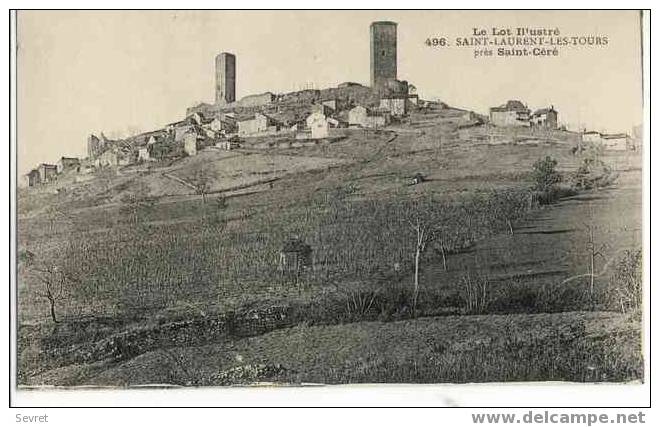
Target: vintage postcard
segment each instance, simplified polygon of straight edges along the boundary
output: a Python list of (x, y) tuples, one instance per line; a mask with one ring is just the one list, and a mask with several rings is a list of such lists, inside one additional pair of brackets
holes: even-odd
[(49, 387), (184, 387), (542, 382), (646, 384), (645, 348), (644, 235), (644, 133), (644, 14), (639, 11), (302, 11), (29, 11), (15, 12), (16, 146), (16, 272), (14, 285), (15, 386), (24, 391)]

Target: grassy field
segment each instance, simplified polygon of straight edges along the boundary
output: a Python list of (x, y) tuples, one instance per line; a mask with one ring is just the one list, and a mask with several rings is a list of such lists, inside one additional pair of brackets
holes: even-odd
[[(638, 156), (606, 154), (603, 158), (619, 175), (615, 185), (596, 191), (588, 190), (546, 206), (533, 201), (531, 170), (535, 160), (551, 155), (568, 178), (583, 160), (572, 152), (571, 134), (520, 144), (518, 134), (508, 143), (490, 144), (457, 129), (457, 123), (439, 113), (422, 115), (394, 129), (381, 131), (348, 130), (341, 141), (297, 147), (248, 148), (229, 152), (212, 149), (178, 161), (123, 169), (119, 175), (101, 173), (92, 180), (19, 193), (19, 250), (33, 254), (33, 265), (56, 267), (68, 277), (55, 305), (59, 323), (52, 324), (42, 282), (29, 264), (19, 266), (19, 377), (22, 384), (126, 384), (130, 369), (142, 370), (130, 383), (160, 382), (208, 385), (277, 380), (287, 382), (453, 382), (517, 380), (623, 381), (642, 378), (638, 320), (622, 312), (621, 260), (638, 248), (641, 240), (641, 174)], [(279, 252), (285, 240), (298, 235), (313, 248), (313, 266), (295, 281), (279, 274)], [(411, 224), (423, 213), (443, 230), (420, 258), (419, 299), (411, 302), (416, 235)], [(438, 354), (408, 352), (402, 343), (417, 349), (427, 334), (447, 335), (447, 341), (432, 343)], [(594, 266), (594, 290), (588, 280), (590, 243), (602, 249)], [(483, 362), (489, 353), (510, 368), (498, 373), (495, 365)], [(295, 352), (299, 334), (307, 334), (311, 348)], [(332, 361), (325, 357), (347, 344), (351, 350)], [(204, 172), (205, 195), (188, 185), (199, 181)], [(511, 334), (489, 329), (490, 321), (510, 329)], [(416, 172), (427, 177), (421, 185), (410, 185)], [(470, 336), (480, 329), (484, 333), (482, 346)], [(176, 366), (164, 365), (163, 358), (170, 358)], [(183, 374), (200, 370), (200, 377)]]
[(193, 385), (198, 386), (248, 384), (263, 382), (290, 384), (311, 383), (413, 383), (507, 381), (567, 381), (580, 382), (623, 381), (642, 377), (638, 319), (613, 313), (595, 312), (569, 312), (556, 314), (467, 316), (452, 316), (385, 323), (365, 322), (331, 326), (299, 326), (254, 337), (192, 347), (175, 347), (147, 352), (125, 362), (104, 361), (85, 365), (73, 365), (44, 372), (32, 380), (36, 383), (87, 384), (125, 386), (145, 384)]

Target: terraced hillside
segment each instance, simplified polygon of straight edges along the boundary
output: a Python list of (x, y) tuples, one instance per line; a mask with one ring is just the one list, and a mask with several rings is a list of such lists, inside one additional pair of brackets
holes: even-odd
[[(19, 194), (19, 249), (23, 255), (19, 268), (19, 382), (24, 385), (142, 384), (221, 385), (261, 382), (453, 382), (521, 380), (626, 381), (643, 379), (639, 310), (622, 297), (638, 275), (641, 238), (641, 159), (633, 154), (601, 153), (599, 159), (613, 167), (604, 188), (570, 188), (551, 203), (540, 203), (533, 191), (532, 165), (540, 158), (553, 157), (568, 186), (587, 154), (575, 153), (572, 134), (513, 136), (508, 142), (477, 137), (483, 130), (464, 131), (458, 110), (441, 109), (413, 114), (409, 121), (380, 131), (348, 129), (339, 141), (314, 144), (244, 144), (239, 150), (223, 151), (210, 148), (193, 157), (96, 175), (83, 182), (63, 183)], [(285, 242), (295, 236), (312, 248), (312, 264), (295, 278), (281, 273), (280, 255)], [(423, 212), (439, 220), (438, 236), (420, 256), (418, 282), (415, 288), (415, 222)], [(58, 323), (52, 321), (43, 281), (62, 277), (62, 289), (54, 305)], [(592, 270), (589, 249), (595, 244), (601, 250)]]

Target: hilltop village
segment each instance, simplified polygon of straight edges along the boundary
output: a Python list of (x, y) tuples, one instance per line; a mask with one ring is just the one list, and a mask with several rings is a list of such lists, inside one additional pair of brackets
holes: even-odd
[[(370, 29), (370, 87), (352, 82), (341, 83), (336, 88), (310, 89), (281, 94), (269, 92), (251, 95), (236, 100), (237, 57), (225, 51), (215, 57), (215, 104), (202, 103), (188, 108), (183, 119), (167, 124), (161, 128), (120, 139), (109, 139), (102, 133), (87, 137), (87, 157), (82, 158), (62, 156), (55, 164), (41, 163), (25, 176), (25, 183), (31, 187), (56, 181), (63, 174), (74, 174), (84, 181), (84, 176), (104, 168), (125, 166), (195, 156), (200, 150), (209, 149), (232, 150), (246, 145), (261, 147), (329, 143), (341, 139), (348, 128), (381, 129), (406, 123), (411, 112), (420, 112), (432, 108), (450, 108), (440, 102), (419, 99), (415, 85), (397, 77), (397, 22), (372, 22)], [(552, 105), (533, 111), (520, 100), (510, 100), (503, 104), (490, 108), (488, 117), (471, 111), (457, 110), (461, 128), (484, 126), (488, 128), (525, 128), (555, 130), (560, 128), (558, 112)], [(584, 130), (580, 138), (585, 142), (599, 144), (607, 148), (621, 150), (634, 148), (632, 138), (624, 133), (611, 135)]]
[(508, 93), (482, 113), (424, 99), (411, 77), (399, 75), (396, 22), (372, 22), (370, 28), (370, 83), (345, 82), (330, 88), (236, 96), (247, 53), (214, 52), (213, 102), (182, 106), (181, 117), (154, 130), (117, 139), (108, 131), (88, 136), (86, 158), (67, 157), (34, 168), (16, 193), (17, 375), (18, 386), (192, 386), (420, 383), (461, 383), (519, 381), (635, 382), (644, 381), (641, 334), (642, 280), (642, 166), (638, 127), (632, 135), (566, 129), (566, 104), (530, 105), (522, 94)]

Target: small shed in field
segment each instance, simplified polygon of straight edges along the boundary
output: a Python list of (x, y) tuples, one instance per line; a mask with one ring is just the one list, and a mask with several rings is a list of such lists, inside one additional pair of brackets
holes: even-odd
[(311, 267), (312, 263), (312, 248), (299, 238), (289, 238), (284, 244), (280, 252), (279, 270), (284, 274), (292, 274), (296, 275), (305, 269)]

